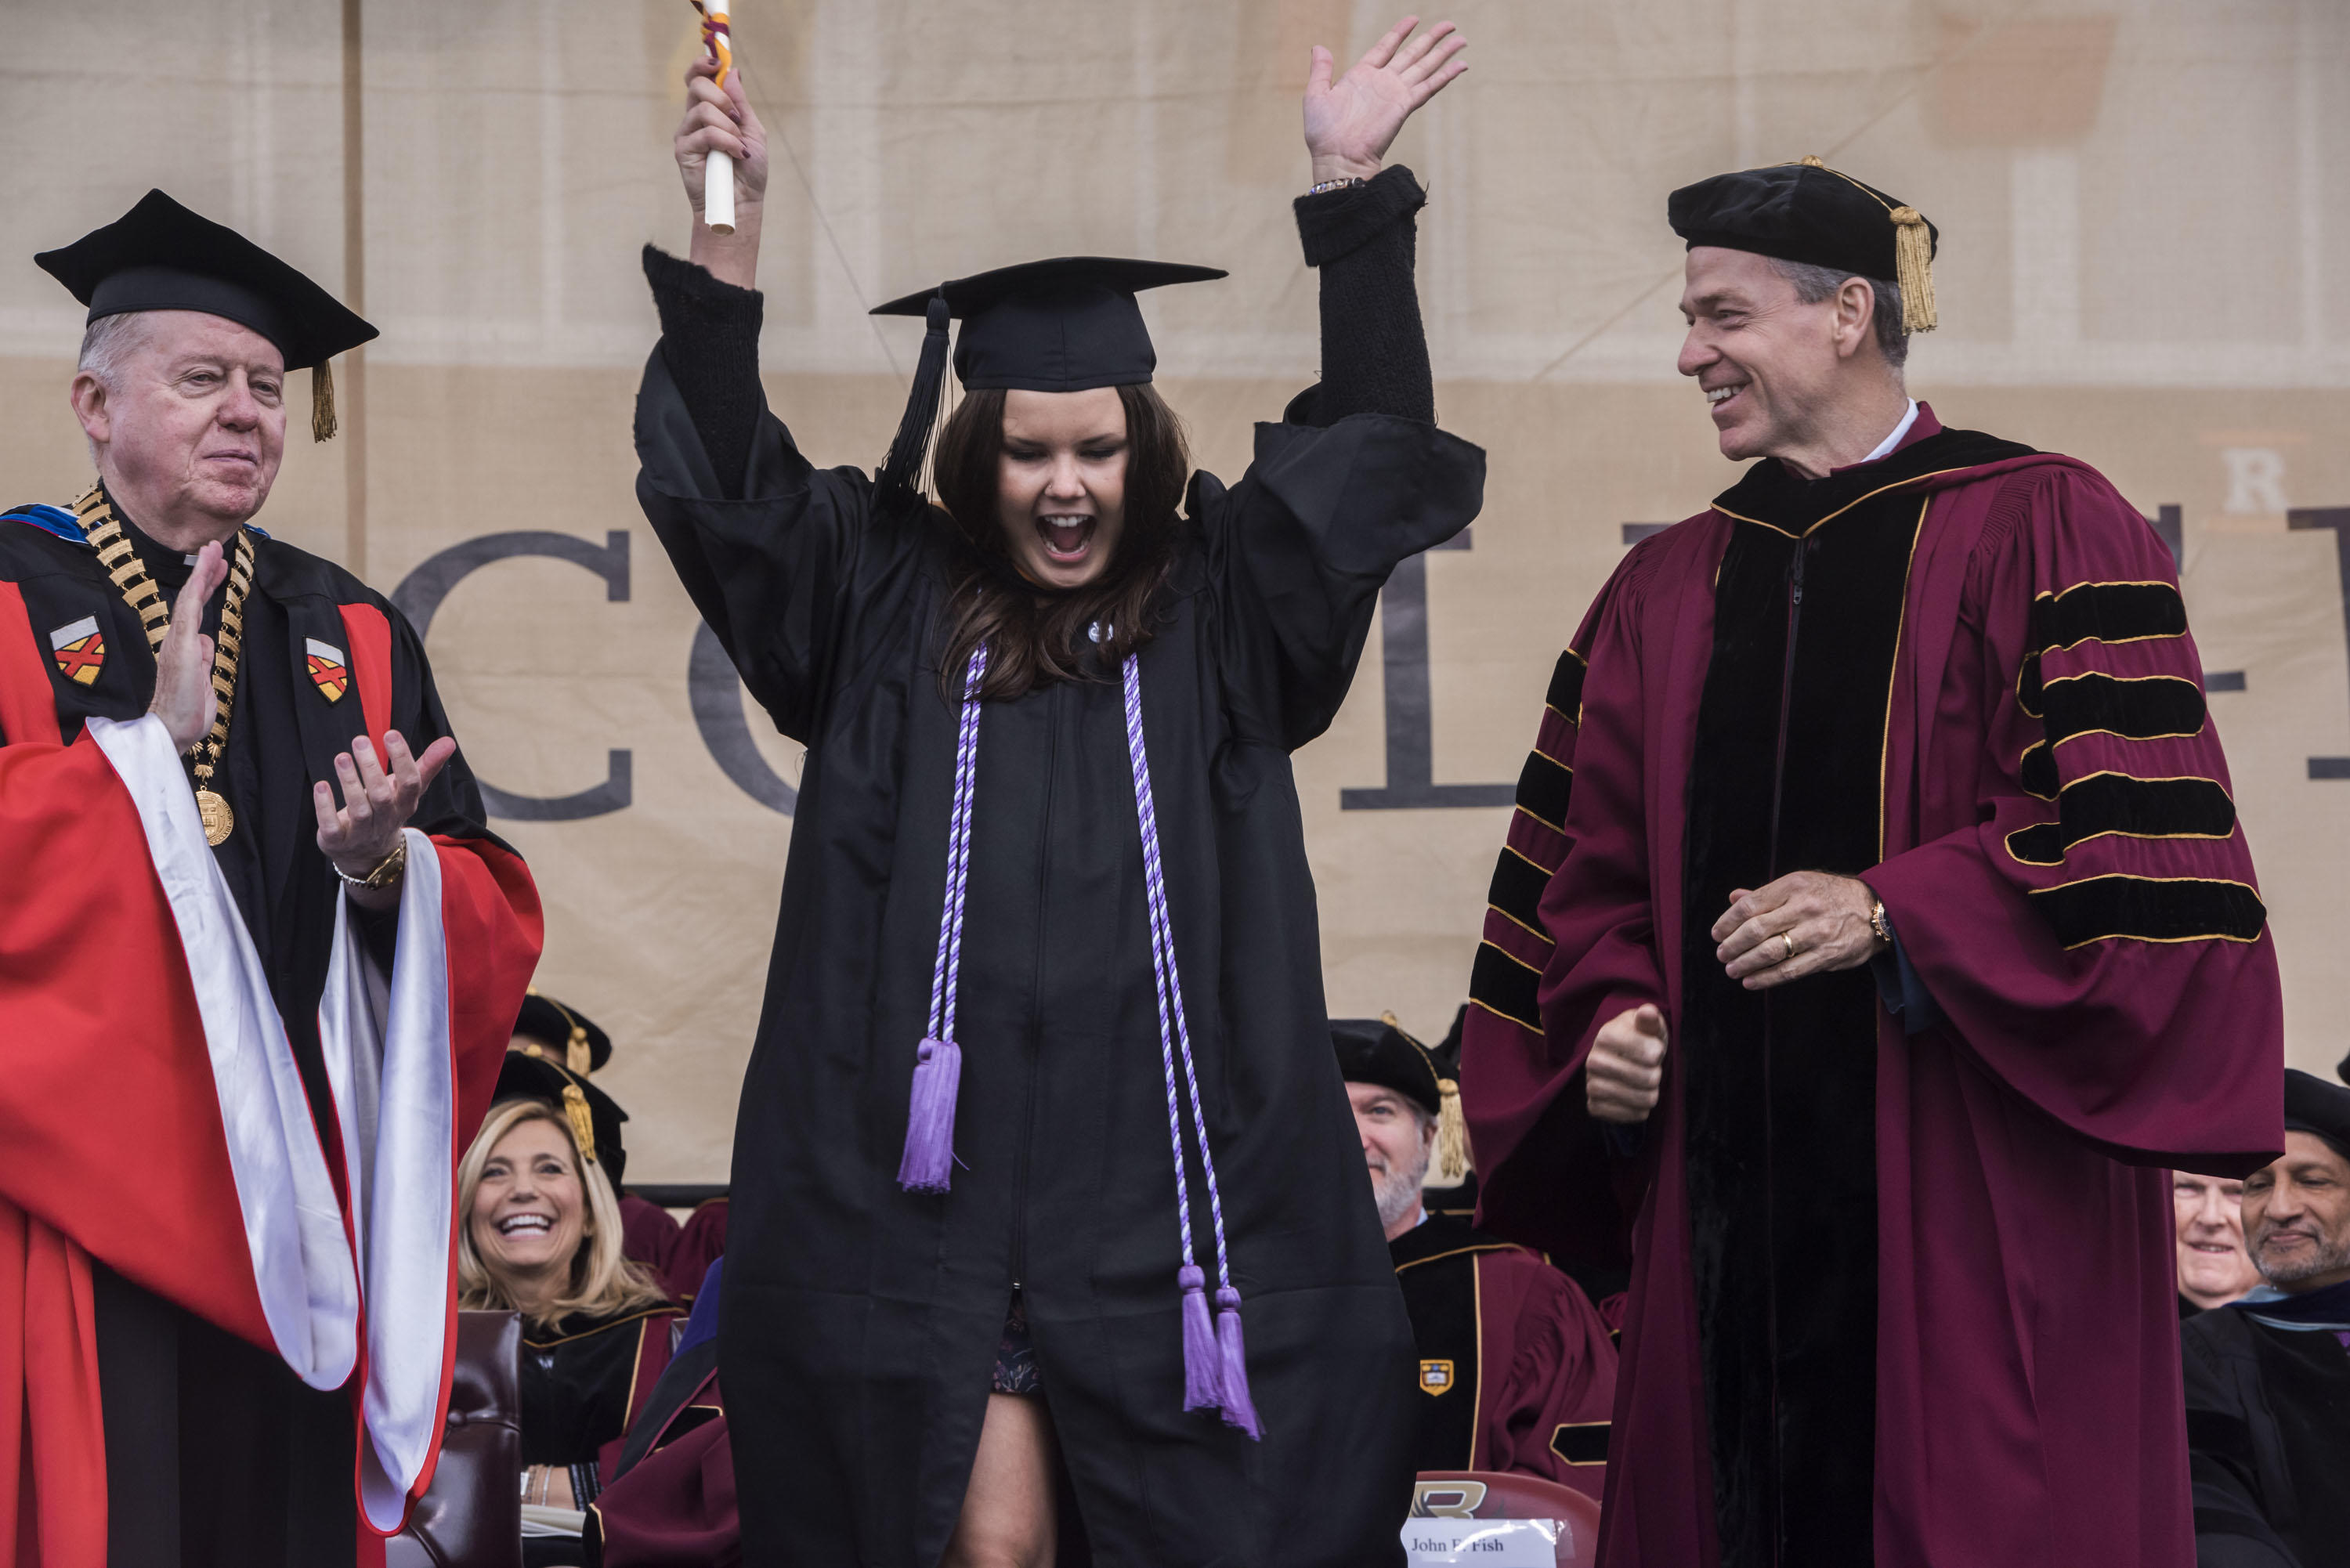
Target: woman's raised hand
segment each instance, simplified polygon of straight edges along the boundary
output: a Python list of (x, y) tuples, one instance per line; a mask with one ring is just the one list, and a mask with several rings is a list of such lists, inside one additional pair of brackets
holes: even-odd
[(1312, 49), (1310, 72), (1304, 100), (1305, 139), (1313, 161), (1313, 183), (1347, 178), (1370, 178), (1407, 118), (1468, 67), (1459, 53), (1467, 42), (1447, 20), (1413, 37), (1419, 17), (1408, 15), (1334, 83), (1332, 51), (1318, 45)]
[[(673, 149), (694, 221), (690, 257), (723, 280), (746, 288), (754, 286), (759, 225), (769, 170), (765, 133), (743, 88), (743, 68), (738, 57), (723, 89), (715, 80), (717, 63), (705, 57), (697, 59), (685, 73), (689, 104), (673, 140)], [(735, 233), (730, 236), (715, 235), (702, 222), (707, 162), (711, 151), (723, 152), (733, 161), (736, 192)]]

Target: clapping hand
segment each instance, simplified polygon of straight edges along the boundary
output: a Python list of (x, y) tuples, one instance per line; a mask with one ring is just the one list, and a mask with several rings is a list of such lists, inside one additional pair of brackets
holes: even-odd
[[(344, 804), (338, 809), (333, 787), (322, 780), (313, 785), (318, 847), (347, 877), (364, 877), (391, 853), (429, 784), (457, 750), (453, 738), (436, 739), (421, 758), (412, 756), (402, 735), (391, 730), (384, 737), (384, 759), (380, 762), (374, 746), (364, 734), (354, 739), (350, 750), (337, 756), (335, 765)], [(354, 899), (369, 907), (382, 908), (398, 901), (397, 886), (378, 889), (351, 889)]]
[(148, 711), (161, 720), (177, 751), (185, 753), (205, 736), (215, 721), (218, 701), (213, 680), (215, 644), (201, 629), (207, 603), (227, 577), (228, 570), (220, 543), (206, 543), (200, 551), (189, 577), (175, 598), (164, 637), (157, 653), (157, 681)]
[(1334, 83), (1332, 51), (1318, 45), (1312, 48), (1310, 72), (1304, 100), (1305, 135), (1316, 185), (1338, 179), (1371, 177), (1406, 119), (1468, 67), (1458, 54), (1467, 42), (1447, 20), (1413, 37), (1419, 17), (1408, 15)]

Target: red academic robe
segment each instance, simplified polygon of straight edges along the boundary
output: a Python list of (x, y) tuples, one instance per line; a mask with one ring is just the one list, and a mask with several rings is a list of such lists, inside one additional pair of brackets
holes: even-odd
[[(537, 896), (522, 861), (492, 838), (410, 832), (392, 971), (374, 972), (339, 901), (317, 1028), (336, 1115), (330, 1126), (315, 1121), (263, 965), (205, 841), (182, 766), (159, 720), (108, 717), (95, 659), (123, 660), (134, 630), (101, 596), (88, 597), (104, 632), (61, 642), (26, 611), (107, 592), (68, 514), (43, 508), (34, 519), (2, 518), (10, 580), (0, 580), (0, 1032), (9, 1067), (0, 1103), (0, 1563), (32, 1568), (105, 1568), (108, 1492), (91, 1277), (92, 1262), (277, 1355), (311, 1388), (348, 1390), (355, 1415), (361, 1551), (398, 1530), (437, 1461), (454, 1345), (454, 1168), (483, 1115), (542, 938)], [(395, 612), (344, 573), (267, 540), (257, 585), (286, 585), (318, 704), (304, 732), (381, 735), (421, 695), (395, 689), (395, 669), (421, 668), (421, 654), (395, 659)]]
[[(2075, 460), (2023, 451), (1945, 468), (1917, 454), (1944, 431), (1922, 405), (1917, 425), (1866, 495), (1903, 503), (1898, 526), (1912, 530), (1877, 763), (1881, 855), (1866, 872), (1941, 1020), (1916, 1033), (1879, 1007), (1874, 1020), (1875, 1322), (1873, 1553), (1880, 1568), (2193, 1563), (2165, 1167), (2241, 1176), (2282, 1147), (2280, 984), (2168, 553), (2103, 477)], [(1721, 1563), (1693, 1257), (1685, 1061), (1669, 1054), (1662, 1101), (1628, 1157), (1586, 1113), (1579, 1068), (1599, 1026), (1643, 1002), (1664, 1008), (1679, 1045), (1689, 983), (1683, 938), (1721, 910), (1683, 907), (1691, 766), (1714, 636), (1714, 585), (1736, 530), (1764, 525), (1721, 504), (1637, 545), (1600, 594), (1560, 665), (1493, 885), (1461, 1078), (1490, 1229), (1554, 1251), (1632, 1263), (1601, 1555), (1610, 1568)]]

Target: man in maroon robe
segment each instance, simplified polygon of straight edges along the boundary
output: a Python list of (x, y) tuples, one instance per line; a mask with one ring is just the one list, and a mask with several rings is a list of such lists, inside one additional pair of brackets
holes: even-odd
[(1601, 1554), (1609, 1564), (2128, 1564), (2183, 1568), (2193, 1562), (2165, 1167), (2241, 1177), (2281, 1147), (2282, 1028), (2276, 965), (2168, 553), (2137, 512), (2085, 463), (1943, 425), (1903, 390), (1904, 329), (1932, 326), (1931, 228), (1913, 209), (1814, 161), (1714, 178), (1673, 194), (1669, 216), (1689, 244), (1682, 369), (1705, 390), (1726, 457), (1759, 460), (1708, 509), (1633, 548), (1561, 659), (1494, 881), (1461, 1075), (1489, 1230), (1573, 1257), (1631, 1263)]
[(1433, 1155), (1456, 1152), (1460, 1138), (1455, 1074), (1443, 1060), (1388, 1020), (1333, 1020), (1332, 1035), (1369, 1169), (1374, 1194), (1412, 1327), (1418, 1359), (1415, 1469), (1420, 1471), (1482, 1470), (1532, 1474), (1601, 1496), (1617, 1357), (1607, 1326), (1580, 1287), (1534, 1251), (1475, 1230), (1463, 1215), (1429, 1211), (1422, 1192)]

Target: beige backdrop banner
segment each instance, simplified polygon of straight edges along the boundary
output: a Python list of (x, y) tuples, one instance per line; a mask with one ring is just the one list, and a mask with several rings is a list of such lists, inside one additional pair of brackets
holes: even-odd
[[(1396, 1012), (1432, 1038), (1463, 995), (1505, 807), (1556, 653), (1634, 529), (1690, 514), (1731, 482), (1694, 388), (1676, 376), (1678, 245), (1661, 220), (1668, 190), (1714, 171), (1817, 153), (1919, 205), (1941, 226), (1942, 331), (1918, 341), (1909, 376), (1943, 417), (2097, 464), (2173, 539), (2283, 962), (2292, 1060), (2324, 1071), (2350, 1046), (2350, 10), (2336, 0), (2027, 4), (1986, 0), (1476, 0), (1457, 8), (1473, 66), (1395, 150), (1430, 186), (1419, 273), (1444, 422), (1491, 452), (1489, 499), (1469, 545), (1414, 562), (1392, 587), (1349, 707), (1296, 762), (1334, 1013)], [(743, 701), (634, 505), (629, 425), (635, 379), (656, 332), (636, 253), (687, 234), (668, 142), (695, 27), (685, 0), (0, 0), (0, 202), (9, 219), (0, 286), (0, 501), (69, 501), (88, 481), (83, 445), (64, 402), (80, 313), (27, 258), (118, 214), (152, 184), (252, 235), (352, 299), (385, 336), (339, 372), (347, 436), (290, 448), (265, 525), (352, 566), (419, 615), (458, 732), (549, 902), (542, 987), (608, 1026), (639, 1179), (722, 1179), (775, 919), (800, 754)], [(1137, 254), (1230, 267), (1231, 281), (1149, 298), (1166, 392), (1191, 422), (1201, 465), (1236, 477), (1251, 436), (1315, 369), (1314, 280), (1299, 261), (1287, 203), (1306, 181), (1295, 104), (1312, 42), (1359, 52), (1391, 7), (1336, 0), (740, 0), (734, 38), (774, 146), (763, 357), (770, 399), (817, 462), (873, 465), (892, 430), (920, 327), (868, 321), (865, 306), (937, 280), (1045, 254)]]

